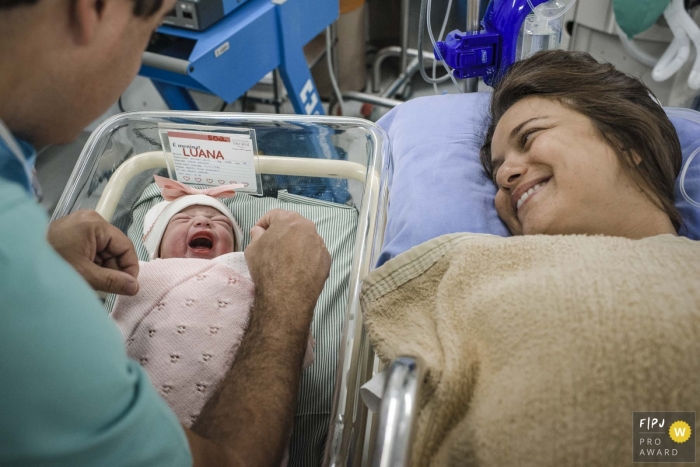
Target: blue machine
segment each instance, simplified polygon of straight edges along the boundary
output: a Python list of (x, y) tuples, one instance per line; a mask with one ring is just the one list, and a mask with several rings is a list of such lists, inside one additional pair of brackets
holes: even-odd
[[(339, 17), (339, 2), (326, 0), (248, 0), (231, 13), (204, 31), (193, 31), (167, 26), (160, 27), (144, 55), (140, 74), (151, 79), (170, 108), (178, 110), (198, 110), (187, 89), (198, 90), (214, 94), (227, 102), (233, 102), (271, 71), (278, 68), (296, 114), (324, 114), (323, 108), (303, 52), (303, 47)], [(227, 0), (223, 3), (237, 1)]]
[[(551, 0), (492, 0), (485, 12), (482, 24), (483, 30), (476, 32), (463, 32), (456, 30), (449, 33), (444, 41), (437, 42), (435, 49), (435, 59), (442, 60), (453, 70), (454, 76), (461, 79), (483, 77), (486, 84), (493, 85), (509, 68), (512, 64), (539, 51), (557, 48), (561, 40), (562, 22), (560, 18), (573, 3), (567, 5)], [(551, 13), (555, 9), (559, 10), (555, 13)]]
[(207, 28), (222, 19), (244, 3), (247, 0), (178, 0), (173, 9), (164, 18), (163, 23), (166, 25), (201, 31)]

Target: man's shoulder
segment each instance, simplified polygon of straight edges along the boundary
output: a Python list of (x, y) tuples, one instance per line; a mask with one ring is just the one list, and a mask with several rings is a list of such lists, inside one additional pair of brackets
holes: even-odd
[(19, 184), (0, 177), (0, 227), (0, 238), (16, 237), (20, 239), (35, 240), (44, 238), (48, 224), (48, 215)]
[[(42, 263), (58, 263), (60, 259), (47, 242), (46, 235), (48, 224), (48, 217), (44, 210), (17, 184), (0, 178), (0, 277), (16, 277), (25, 275), (38, 268), (42, 268)], [(0, 282), (0, 290), (11, 286), (11, 282), (4, 280)], [(47, 267), (56, 267), (56, 264)], [(62, 265), (57, 265), (60, 270)]]
[[(47, 223), (48, 217), (41, 207), (36, 203), (23, 187), (17, 183), (6, 179), (0, 176), (0, 216), (9, 214), (18, 209), (22, 210), (31, 208), (35, 216), (45, 224)], [(4, 228), (1, 232), (6, 231)]]
[(43, 209), (17, 185), (0, 179), (0, 316), (3, 324), (0, 331), (0, 374), (13, 384), (0, 385), (0, 461), (0, 465), (20, 459), (42, 459), (43, 464), (59, 466), (118, 465), (181, 466), (192, 464), (185, 436), (175, 416), (151, 385), (143, 369), (127, 357), (120, 332), (108, 316), (91, 288), (51, 247), (46, 240), (47, 217)]

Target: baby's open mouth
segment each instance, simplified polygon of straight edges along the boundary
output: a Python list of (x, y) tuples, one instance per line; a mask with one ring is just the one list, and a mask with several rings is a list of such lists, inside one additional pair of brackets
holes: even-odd
[(194, 235), (189, 241), (188, 246), (193, 250), (199, 252), (203, 252), (211, 250), (213, 246), (214, 241), (211, 235), (205, 232), (201, 232)]

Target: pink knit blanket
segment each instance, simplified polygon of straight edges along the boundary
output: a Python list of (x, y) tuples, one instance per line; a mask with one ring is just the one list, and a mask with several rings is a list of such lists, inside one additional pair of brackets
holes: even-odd
[[(195, 421), (204, 405), (230, 368), (248, 323), (254, 296), (254, 287), (247, 270), (243, 253), (232, 253), (212, 260), (200, 259), (162, 259), (141, 263), (139, 276), (140, 292), (134, 297), (118, 296), (112, 314), (125, 339), (129, 356), (140, 362), (149, 375), (153, 384), (176, 413), (182, 424), (189, 427)], [(304, 363), (305, 367), (313, 363), (313, 339), (310, 338)]]

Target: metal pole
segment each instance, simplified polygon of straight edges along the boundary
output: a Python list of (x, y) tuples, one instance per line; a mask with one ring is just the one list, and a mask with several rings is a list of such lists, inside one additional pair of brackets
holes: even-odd
[(401, 46), (402, 50), (401, 55), (400, 69), (403, 74), (408, 66), (408, 53), (409, 31), (410, 2), (411, 0), (402, 0), (401, 5)]
[[(477, 32), (480, 30), (479, 17), (479, 0), (467, 0), (467, 5), (466, 32)], [(465, 80), (465, 92), (476, 92), (478, 89), (478, 78), (472, 78)]]
[(402, 101), (370, 94), (352, 91), (346, 91), (342, 93), (342, 97), (346, 100), (353, 100), (361, 102), (369, 103), (375, 105), (391, 108), (395, 107), (404, 102)]

